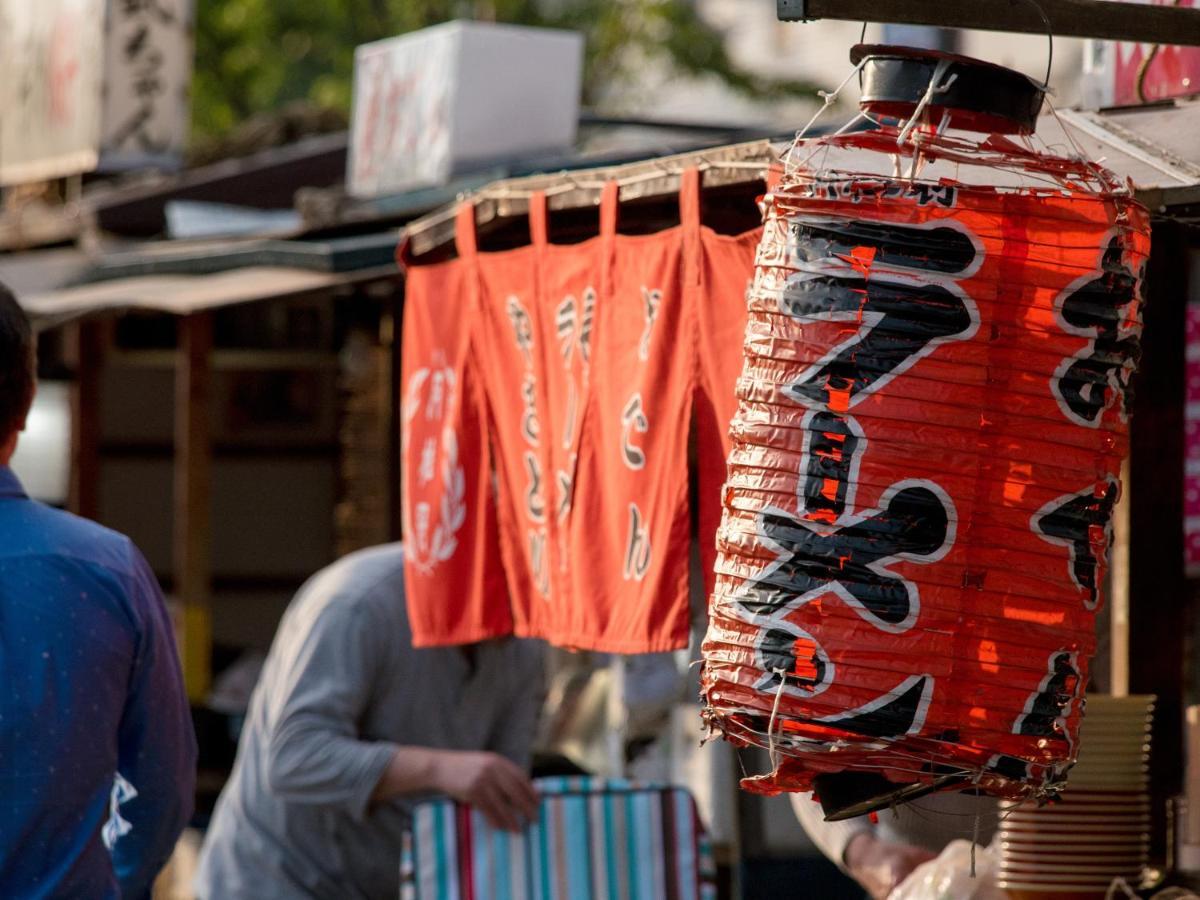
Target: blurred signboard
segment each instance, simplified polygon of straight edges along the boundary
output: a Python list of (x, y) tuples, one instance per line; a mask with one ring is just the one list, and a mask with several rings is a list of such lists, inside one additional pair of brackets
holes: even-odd
[[(1092, 107), (1119, 106), (1200, 93), (1200, 47), (1101, 41), (1091, 40), (1085, 52), (1084, 105)], [(1129, 0), (1148, 4), (1200, 8), (1200, 0)]]
[(177, 165), (188, 131), (187, 91), (191, 72), (191, 0), (0, 0), (0, 184), (7, 185), (46, 180), (104, 168)]
[(153, 167), (170, 168), (179, 164), (189, 133), (189, 92), (192, 67), (192, 0), (110, 0), (106, 32), (100, 167), (107, 170)]
[(578, 117), (583, 53), (583, 35), (572, 32), (475, 22), (454, 22), (362, 46), (356, 49), (348, 192), (356, 197), (371, 197), (446, 183), (457, 173), (485, 164), (568, 150), (574, 143)]
[(104, 0), (4, 0), (0, 5), (0, 185), (42, 180), (94, 169), (99, 159), (99, 98), (104, 22)]

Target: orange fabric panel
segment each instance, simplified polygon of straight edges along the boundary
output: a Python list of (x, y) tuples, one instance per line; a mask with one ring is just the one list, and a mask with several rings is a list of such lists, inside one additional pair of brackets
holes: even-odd
[(513, 628), (497, 541), (497, 512), (491, 488), (490, 461), (482, 380), (473, 349), (473, 331), (462, 324), (478, 318), (475, 294), (470, 288), (470, 275), (461, 258), (434, 266), (414, 267), (407, 276), (402, 353), (402, 527), (406, 553), (406, 590), (414, 642), (418, 646), (471, 642), (511, 633)]
[[(686, 646), (688, 638), (688, 573), (689, 525), (687, 448), (694, 377), (694, 336), (683, 293), (683, 225), (646, 236), (615, 235), (615, 216), (605, 216), (603, 238), (611, 244), (606, 291), (599, 308), (588, 411), (581, 443), (569, 540), (570, 566), (574, 591), (571, 628), (550, 636), (553, 642), (616, 652), (652, 652)], [(685, 174), (683, 194), (696, 191), (696, 172)]]
[[(545, 196), (539, 193), (530, 198), (530, 245), (515, 250), (475, 254), (474, 261), (482, 312), (477, 355), (486, 374), (490, 433), (495, 450), (500, 512), (500, 540), (509, 579), (516, 633), (574, 646), (578, 619), (568, 562), (567, 537), (575, 494), (576, 472), (587, 412), (607, 241), (599, 236), (570, 246), (548, 243)], [(606, 193), (606, 207), (615, 201), (615, 188)], [(580, 645), (589, 645), (586, 631)]]
[[(575, 508), (578, 464), (588, 418), (596, 356), (603, 352), (596, 344), (611, 241), (604, 234), (573, 244), (551, 244), (548, 239), (547, 205), (544, 194), (537, 194), (530, 201), (530, 226), (535, 269), (537, 318), (542, 349), (539, 377), (544, 414), (544, 437), (541, 447), (548, 494), (546, 571), (539, 574), (550, 587), (544, 604), (531, 621), (529, 633), (563, 646), (591, 646), (596, 636), (580, 615), (580, 607), (594, 591), (594, 584), (576, 590), (574, 566), (569, 544)], [(600, 213), (602, 222), (611, 220), (618, 189), (613, 182), (603, 190)], [(597, 518), (599, 511), (585, 507), (581, 515)]]
[[(474, 348), (487, 396), (487, 422), (494, 462), (499, 511), (499, 540), (509, 587), (515, 630), (520, 635), (538, 635), (552, 599), (549, 553), (552, 502), (547, 449), (550, 438), (547, 423), (544, 369), (547, 330), (538, 301), (536, 247), (530, 244), (513, 250), (471, 254), (467, 263), (474, 276), (474, 288), (478, 294), (478, 322), (462, 324), (475, 329), (480, 337)], [(460, 231), (474, 227), (474, 218), (460, 220)]]

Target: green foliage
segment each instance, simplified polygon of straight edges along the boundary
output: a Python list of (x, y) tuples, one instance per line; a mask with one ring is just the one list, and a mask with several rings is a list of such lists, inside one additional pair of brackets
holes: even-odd
[(457, 18), (472, 18), (579, 30), (586, 35), (585, 101), (636, 76), (637, 68), (646, 61), (664, 61), (676, 72), (688, 75), (712, 75), (750, 96), (775, 96), (810, 92), (809, 84), (758, 78), (735, 66), (725, 51), (722, 35), (701, 19), (691, 0), (197, 0), (195, 71), (193, 86), (193, 132), (201, 142), (222, 136), (252, 115), (299, 102), (323, 109), (350, 110), (354, 46)]

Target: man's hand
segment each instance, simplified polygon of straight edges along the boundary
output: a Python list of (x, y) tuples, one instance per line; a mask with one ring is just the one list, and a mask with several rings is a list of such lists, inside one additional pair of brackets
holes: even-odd
[(934, 858), (936, 854), (912, 845), (881, 840), (872, 834), (865, 832), (856, 835), (846, 847), (844, 859), (850, 873), (870, 895), (874, 900), (883, 900), (918, 866)]
[(438, 753), (434, 763), (433, 782), (438, 790), (461, 802), (478, 808), (492, 826), (510, 831), (518, 831), (528, 822), (537, 818), (538, 796), (525, 772), (503, 756), (489, 752), (443, 751)]

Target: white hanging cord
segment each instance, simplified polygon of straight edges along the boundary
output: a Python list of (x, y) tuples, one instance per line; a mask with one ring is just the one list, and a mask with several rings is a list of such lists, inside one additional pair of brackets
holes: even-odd
[(796, 142), (791, 143), (794, 147), (809, 131), (809, 130), (828, 108), (838, 101), (838, 96), (866, 64), (865, 59), (854, 66), (844, 81), (831, 91), (817, 91), (817, 96), (821, 98), (824, 102), (814, 115), (796, 134)]
[(775, 741), (775, 725), (782, 695), (786, 685), (786, 669), (779, 668), (771, 671), (779, 677), (779, 686), (775, 696), (768, 725), (768, 752), (773, 774), (777, 772), (780, 764), (778, 752)]
[(836, 131), (833, 136), (838, 136), (844, 134), (850, 130), (861, 121), (870, 119), (865, 111), (860, 111), (857, 115)]
[(973, 831), (970, 852), (970, 870), (969, 875), (971, 879), (976, 879), (976, 850), (979, 843), (981, 814), (977, 795), (976, 800), (976, 807), (973, 824)]
[(896, 141), (898, 146), (903, 146), (926, 108), (932, 101), (935, 95), (947, 91), (957, 78), (957, 74), (952, 75), (943, 85), (938, 83), (951, 64), (950, 60), (943, 59), (938, 61), (926, 91), (913, 113), (899, 134)]
[(1049, 109), (1058, 124), (1080, 160), (1087, 161), (1088, 157), (1067, 126), (1059, 116), (1048, 94), (1044, 97), (1044, 103)]
[(915, 145), (912, 159), (907, 177), (909, 181), (914, 181), (920, 173), (923, 167), (924, 159), (919, 145)]
[(1045, 98), (1045, 103), (1074, 150), (1076, 154), (1077, 161), (1082, 162), (1092, 173), (1102, 187), (1112, 189), (1111, 179), (1101, 165), (1096, 161), (1091, 159), (1076, 140), (1065, 122), (1061, 119), (1048, 94)]

